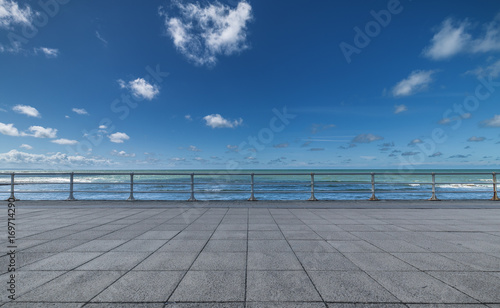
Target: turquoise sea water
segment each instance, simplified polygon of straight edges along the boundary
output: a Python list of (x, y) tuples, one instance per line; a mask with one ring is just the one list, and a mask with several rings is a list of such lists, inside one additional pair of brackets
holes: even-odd
[[(130, 173), (134, 171), (134, 198), (142, 200), (186, 200), (190, 197), (191, 183), (190, 173), (195, 172), (194, 182), (195, 196), (198, 200), (245, 200), (250, 197), (251, 185), (250, 173), (255, 173), (254, 180), (255, 197), (260, 200), (303, 200), (311, 197), (311, 172), (315, 172), (315, 198), (322, 200), (359, 200), (368, 199), (371, 195), (371, 175), (366, 173), (375, 172), (376, 196), (380, 199), (428, 199), (431, 195), (431, 175), (421, 175), (417, 173), (450, 173), (446, 175), (436, 175), (436, 192), (439, 199), (489, 199), (493, 196), (492, 173), (500, 170), (436, 170), (417, 170), (412, 172), (389, 169), (351, 170), (345, 169), (303, 170), (281, 170), (242, 170), (236, 171), (216, 170), (130, 170), (74, 171), (74, 198), (82, 200), (124, 200), (128, 198), (130, 190)], [(70, 175), (16, 175), (15, 196), (22, 200), (65, 200), (69, 195)], [(10, 178), (9, 171), (3, 171), (0, 177), (0, 198), (6, 199), (10, 193)], [(81, 173), (109, 173), (106, 175), (86, 175)], [(141, 175), (141, 173), (159, 173), (159, 175)], [(340, 173), (355, 173), (348, 176)], [(174, 175), (174, 173), (185, 173), (185, 175)], [(16, 173), (27, 172), (16, 170)], [(117, 173), (127, 173), (122, 176)], [(321, 173), (335, 173), (326, 175)], [(59, 184), (48, 184), (54, 182)]]

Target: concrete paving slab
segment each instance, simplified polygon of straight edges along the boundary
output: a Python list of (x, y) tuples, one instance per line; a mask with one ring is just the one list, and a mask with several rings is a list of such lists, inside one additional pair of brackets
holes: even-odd
[(203, 250), (205, 252), (246, 252), (247, 250), (247, 241), (245, 240), (211, 240), (210, 239)]
[(332, 245), (328, 244), (329, 243), (324, 240), (288, 240), (289, 243), (293, 251), (298, 252), (338, 252), (337, 250), (332, 247)]
[(238, 301), (244, 301), (245, 293), (245, 271), (189, 271), (182, 280), (168, 301), (177, 302), (206, 302), (215, 301), (219, 302)]
[(388, 253), (345, 253), (344, 255), (361, 269), (367, 271), (417, 271), (418, 269), (412, 266), (407, 263), (400, 260)]
[(248, 231), (248, 239), (253, 240), (277, 240), (284, 239), (284, 238), (283, 234), (279, 231)]
[(248, 252), (248, 270), (303, 270), (302, 266), (297, 258), (294, 253), (288, 252)]
[(346, 270), (355, 271), (360, 270), (360, 268), (347, 258), (340, 253), (309, 252), (297, 252), (296, 254), (303, 267), (308, 271), (316, 271), (320, 270), (331, 271), (348, 271)]
[(322, 302), (279, 302), (275, 303), (253, 302), (248, 302), (246, 306), (248, 308), (277, 308), (281, 307), (294, 308), (325, 308), (326, 304)]
[(83, 264), (86, 263), (102, 254), (103, 253), (97, 252), (62, 252), (23, 267), (23, 270), (46, 270), (59, 271), (64, 270), (66, 271), (74, 269)]
[(324, 300), (328, 302), (381, 302), (388, 303), (401, 301), (399, 300), (364, 272), (358, 271), (310, 271), (309, 274), (311, 278)]
[(107, 287), (125, 273), (124, 272), (112, 271), (72, 271), (60, 276), (56, 279), (49, 282), (19, 297), (18, 301), (23, 302), (29, 301), (40, 302), (54, 302), (58, 303), (65, 302), (87, 302)]
[(247, 284), (247, 301), (252, 302), (260, 301), (267, 302), (296, 301), (321, 301), (321, 298), (311, 282), (311, 281), (304, 271), (248, 271)]
[(165, 302), (170, 296), (174, 289), (180, 281), (184, 274), (184, 272), (178, 271), (131, 271), (120, 278), (92, 300), (92, 302), (112, 302), (118, 298), (124, 302)]
[(207, 243), (207, 240), (182, 240), (172, 239), (160, 248), (159, 247), (158, 252), (200, 252)]
[(481, 271), (500, 271), (500, 256), (497, 257), (482, 253), (439, 253), (441, 255), (469, 266)]
[(243, 271), (246, 269), (246, 252), (201, 252), (192, 266), (190, 270), (213, 271), (221, 270), (224, 271), (232, 271), (236, 270)]
[(183, 270), (188, 270), (197, 256), (199, 252), (155, 252), (148, 257), (135, 267), (134, 270), (151, 271), (163, 271), (167, 270), (171, 271), (176, 270), (182, 271)]
[(428, 274), (456, 288), (466, 294), (483, 303), (500, 303), (500, 278), (485, 272), (452, 272), (434, 271)]
[(112, 249), (111, 251), (116, 252), (151, 252), (155, 251), (165, 244), (168, 240), (130, 240)]
[(423, 271), (437, 270), (438, 271), (474, 271), (475, 269), (467, 265), (450, 259), (435, 253), (394, 253), (391, 254), (398, 258)]
[(107, 252), (92, 260), (78, 267), (77, 270), (86, 270), (90, 271), (99, 270), (108, 270), (121, 271), (130, 270), (146, 258), (150, 254), (145, 252)]
[(421, 272), (397, 272), (393, 271), (389, 272), (378, 271), (376, 272), (369, 272), (369, 275), (403, 302), (408, 303), (478, 303), (478, 301), (433, 277), (428, 274)]
[(124, 241), (126, 240), (93, 240), (72, 248), (67, 251), (84, 252), (89, 251), (102, 252), (106, 252), (126, 242)]
[[(65, 271), (16, 271), (15, 275), (16, 287), (16, 296), (17, 298), (22, 295), (65, 273)], [(8, 296), (11, 295), (9, 292), (2, 292), (0, 301), (5, 302), (10, 302)], [(7, 273), (0, 276), (0, 281), (5, 282), (5, 286), (7, 283), (10, 279), (10, 273)]]
[(292, 252), (292, 250), (286, 240), (248, 240), (248, 251), (251, 252)]
[(361, 252), (365, 253), (370, 252), (383, 252), (381, 249), (365, 241), (361, 240), (355, 240), (351, 241), (328, 241), (329, 244), (334, 248), (340, 252), (344, 253), (355, 252)]

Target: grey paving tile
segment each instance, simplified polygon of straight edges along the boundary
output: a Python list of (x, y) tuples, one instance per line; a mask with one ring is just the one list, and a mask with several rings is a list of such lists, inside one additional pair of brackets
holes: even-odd
[(316, 233), (321, 237), (326, 240), (329, 241), (348, 241), (359, 240), (359, 238), (355, 236), (348, 232), (327, 231), (317, 231)]
[(394, 256), (402, 260), (419, 269), (424, 271), (433, 270), (437, 270), (462, 271), (473, 271), (474, 268), (459, 262), (450, 259), (440, 255), (436, 253), (393, 253)]
[(409, 252), (407, 253), (416, 252), (427, 252), (427, 250), (418, 246), (412, 244), (402, 240), (398, 240), (395, 239), (391, 240), (369, 240), (370, 243), (375, 246), (387, 252)]
[(33, 263), (23, 267), (23, 270), (46, 270), (50, 271), (65, 270), (71, 270), (101, 255), (101, 253), (87, 252), (63, 252), (49, 257)]
[(288, 252), (248, 252), (248, 270), (303, 270), (301, 265), (294, 253)]
[(136, 308), (134, 307), (141, 308), (163, 308), (165, 304), (161, 303), (90, 303), (86, 305), (85, 306), (85, 307), (92, 308), (118, 308), (125, 307)]
[[(38, 252), (17, 252), (16, 254), (16, 258), (17, 268), (21, 268), (29, 264), (33, 263), (51, 256), (55, 254), (56, 253)], [(3, 266), (0, 268), (6, 269), (9, 261), (8, 258), (4, 258), (6, 262), (0, 261)]]
[(206, 252), (246, 252), (247, 250), (247, 241), (245, 240), (210, 240), (207, 244), (203, 251)]
[(485, 272), (450, 272), (434, 271), (429, 273), (430, 275), (454, 287), (477, 300), (484, 303), (500, 303), (500, 278)]
[(212, 234), (214, 232), (210, 231), (183, 231), (179, 233), (175, 237), (176, 240), (208, 240)]
[(206, 302), (215, 301), (219, 302), (234, 301), (243, 301), (245, 296), (245, 271), (189, 271), (177, 287), (169, 301), (176, 302)]
[(218, 240), (237, 239), (246, 240), (247, 236), (247, 232), (246, 230), (242, 231), (234, 230), (230, 230), (232, 231), (215, 231), (211, 238), (213, 240)]
[(253, 302), (260, 301), (268, 302), (277, 301), (321, 301), (321, 298), (308, 277), (304, 271), (248, 271), (247, 284), (247, 301)]
[(217, 231), (232, 231), (230, 230), (237, 231), (245, 231), (247, 230), (247, 226), (245, 222), (245, 224), (234, 224), (228, 223), (226, 224), (220, 224), (217, 229)]
[(66, 240), (72, 240), (70, 239), (77, 240), (91, 240), (99, 238), (106, 235), (110, 233), (110, 231), (98, 230), (86, 230), (88, 231), (76, 232), (78, 233), (73, 233), (64, 237), (63, 239)]
[(315, 271), (319, 270), (332, 271), (360, 270), (360, 268), (340, 253), (309, 252), (296, 252), (297, 256), (299, 260), (303, 266), (307, 271), (313, 270)]
[(293, 251), (298, 252), (339, 252), (324, 240), (290, 240), (288, 241)]
[(403, 302), (408, 303), (478, 303), (474, 299), (425, 273), (421, 272), (388, 272), (378, 271), (376, 272), (369, 272), (370, 276), (374, 279)]
[(142, 234), (136, 237), (135, 239), (138, 240), (168, 240), (172, 238), (178, 234), (182, 234), (182, 232), (180, 233), (176, 231), (147, 231)]
[(90, 271), (99, 270), (129, 270), (131, 269), (147, 257), (150, 253), (136, 252), (107, 252), (98, 257), (93, 260), (78, 267), (77, 270), (86, 270)]
[(126, 302), (151, 302), (166, 301), (173, 291), (175, 287), (179, 282), (183, 276), (184, 272), (178, 271), (131, 271), (123, 276), (92, 300), (94, 302), (111, 302), (115, 301)]
[(238, 270), (246, 270), (246, 252), (201, 252), (200, 254), (192, 266), (190, 270), (199, 270), (210, 271), (221, 270), (225, 271)]
[(99, 238), (101, 240), (131, 240), (145, 232), (143, 231), (137, 230), (127, 231), (119, 230), (105, 235)]
[(368, 271), (417, 271), (418, 269), (400, 260), (388, 253), (345, 253), (344, 255), (363, 270)]
[(324, 303), (320, 302), (266, 302), (248, 302), (246, 306), (248, 308), (277, 308), (281, 307), (294, 308), (325, 308), (326, 306)]
[(273, 240), (284, 239), (283, 234), (279, 231), (248, 231), (248, 239), (255, 240)]
[(353, 241), (328, 241), (329, 244), (333, 247), (340, 252), (344, 253), (355, 252), (383, 252), (382, 250), (365, 241), (355, 240)]
[(365, 303), (361, 304), (355, 303), (328, 303), (328, 308), (407, 308), (407, 305), (403, 304), (391, 303), (379, 303), (381, 304), (373, 303)]
[(168, 241), (165, 245), (158, 249), (158, 252), (197, 252), (201, 251), (206, 244), (208, 240), (178, 240), (175, 239)]
[(287, 240), (323, 240), (323, 238), (319, 236), (319, 235), (312, 231), (296, 231), (290, 230), (286, 231), (287, 230), (283, 231), (283, 234)]
[(25, 252), (51, 252), (53, 253), (66, 251), (70, 249), (78, 246), (84, 243), (88, 242), (88, 240), (51, 240), (53, 241), (46, 242), (42, 244), (28, 248), (23, 250)]
[(16, 303), (10, 302), (1, 307), (5, 307), (26, 308), (78, 308), (82, 307), (86, 304), (84, 303), (69, 303), (71, 302), (63, 303), (44, 303), (28, 302), (22, 303), (24, 302), (18, 302)]
[(484, 308), (488, 307), (488, 306), (481, 304), (465, 304), (456, 303), (452, 304), (408, 304), (408, 308)]
[(244, 308), (246, 304), (242, 303), (233, 303), (235, 302), (227, 303), (212, 303), (208, 302), (188, 303), (182, 303), (168, 302), (165, 307), (172, 308), (199, 308), (197, 307), (206, 308)]
[(254, 224), (250, 224), (249, 223), (248, 230), (253, 231), (278, 231), (280, 230), (277, 224), (275, 223), (264, 224), (260, 223), (252, 223)]
[[(14, 281), (16, 285), (15, 288), (16, 298), (30, 291), (55, 278), (65, 273), (64, 271), (21, 271), (17, 270), (15, 274)], [(5, 291), (1, 293), (1, 297), (0, 300), (3, 302), (10, 302), (8, 297), (12, 293), (6, 291), (7, 287), (5, 287)], [(0, 280), (7, 286), (11, 278), (10, 277), (11, 273), (7, 273), (0, 276)]]
[(18, 301), (24, 302), (28, 301), (41, 302), (84, 302), (88, 301), (111, 284), (123, 274), (123, 272), (109, 271), (71, 271), (33, 290), (18, 298)]
[(251, 252), (292, 252), (292, 250), (286, 240), (249, 240), (248, 243), (248, 251)]
[(474, 268), (478, 270), (485, 271), (500, 271), (500, 258), (499, 258), (482, 253), (439, 253), (442, 255), (453, 260), (463, 263)]
[(126, 241), (124, 240), (93, 240), (72, 248), (68, 251), (87, 252), (85, 251), (96, 252), (105, 252), (110, 250), (124, 243)]
[(114, 248), (110, 251), (119, 252), (123, 252), (127, 251), (134, 252), (150, 252), (155, 251), (166, 243), (167, 243), (167, 240), (131, 240), (127, 242)]
[(384, 302), (388, 303), (393, 302), (401, 302), (396, 298), (392, 294), (382, 287), (366, 273), (359, 271), (351, 271), (347, 272), (337, 271), (310, 271), (309, 275), (325, 301), (330, 302)]
[(134, 270), (148, 271), (183, 270), (188, 270), (198, 254), (198, 252), (155, 252), (147, 258), (134, 268)]

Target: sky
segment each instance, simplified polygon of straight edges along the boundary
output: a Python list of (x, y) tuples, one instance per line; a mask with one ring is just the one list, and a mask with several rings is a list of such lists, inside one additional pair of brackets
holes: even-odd
[(191, 1), (174, 0), (148, 1), (117, 0), (95, 1), (54, 0), (36, 1), (0, 0), (0, 169), (226, 169), (390, 169), (498, 168), (500, 163), (500, 4), (495, 0), (470, 1), (392, 0), (353, 1), (257, 0)]

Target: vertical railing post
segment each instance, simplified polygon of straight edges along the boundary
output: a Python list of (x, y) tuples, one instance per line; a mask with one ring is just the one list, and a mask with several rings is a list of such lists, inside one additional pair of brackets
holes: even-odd
[(130, 173), (130, 194), (128, 199), (126, 200), (129, 201), (134, 201), (135, 199), (133, 194), (134, 190), (134, 173), (132, 173), (134, 172)]
[(436, 173), (432, 172), (432, 197), (429, 199), (427, 200), (432, 201), (441, 201), (437, 198), (436, 193), (436, 187), (435, 174)]
[(70, 188), (69, 197), (65, 200), (68, 201), (72, 201), (76, 200), (73, 195), (74, 189), (74, 172), (71, 172), (70, 175)]
[(493, 197), (489, 200), (496, 201), (500, 201), (500, 199), (497, 194), (497, 183), (496, 172), (494, 172), (492, 173), (493, 177)]
[(318, 201), (315, 196), (314, 191), (315, 191), (314, 188), (315, 190), (314, 183), (315, 185), (314, 178), (314, 173), (311, 173), (311, 197), (307, 200), (310, 201)]
[(254, 173), (251, 173), (251, 195), (249, 199), (247, 200), (250, 201), (257, 201), (257, 200), (254, 195)]
[(7, 201), (11, 200), (18, 201), (20, 200), (18, 199), (16, 199), (15, 196), (14, 192), (15, 190), (14, 185), (15, 187), (15, 172), (11, 173), (11, 183), (10, 196)]
[(370, 198), (369, 197), (369, 201), (379, 201), (379, 200), (375, 195), (375, 175), (372, 171), (371, 176), (371, 190), (372, 194)]
[(194, 195), (194, 173), (191, 173), (190, 178), (191, 176), (191, 195), (189, 199), (187, 200), (190, 201), (197, 201)]

